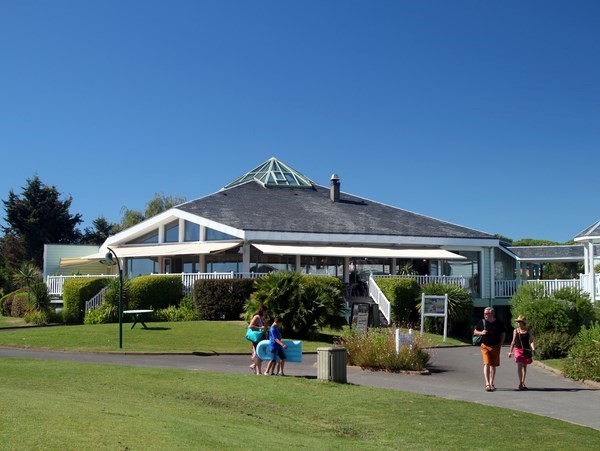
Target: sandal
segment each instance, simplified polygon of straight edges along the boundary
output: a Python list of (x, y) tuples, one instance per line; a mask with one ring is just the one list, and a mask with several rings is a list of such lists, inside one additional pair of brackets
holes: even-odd
[(485, 390), (485, 391), (490, 392), (492, 391), (492, 386), (490, 385), (486, 385)]
[(524, 386), (521, 384), (519, 384), (518, 389), (518, 390), (522, 391), (520, 390), (524, 390)]

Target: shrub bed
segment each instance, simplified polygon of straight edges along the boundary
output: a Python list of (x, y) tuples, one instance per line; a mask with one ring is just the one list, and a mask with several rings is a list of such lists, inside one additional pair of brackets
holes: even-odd
[(391, 328), (370, 329), (367, 333), (358, 332), (354, 329), (345, 331), (337, 342), (346, 348), (348, 353), (348, 364), (368, 368), (392, 371), (422, 371), (426, 369), (430, 356), (423, 348), (424, 344), (423, 340), (419, 335), (415, 335), (412, 347), (406, 345), (400, 346), (400, 352), (396, 354), (395, 341), (395, 330)]

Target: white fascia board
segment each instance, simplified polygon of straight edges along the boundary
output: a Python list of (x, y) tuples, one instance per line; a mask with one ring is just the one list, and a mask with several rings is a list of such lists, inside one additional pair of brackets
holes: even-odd
[(149, 231), (157, 227), (162, 223), (166, 223), (177, 216), (178, 211), (174, 209), (170, 209), (143, 221), (112, 236), (107, 238), (107, 240), (102, 244), (102, 249), (106, 249), (108, 246), (128, 241)]
[(102, 249), (106, 249), (106, 247), (127, 242), (154, 229), (170, 222), (174, 219), (181, 218), (200, 225), (244, 239), (244, 232), (226, 225), (173, 208), (154, 216), (108, 238), (102, 246)]
[(600, 243), (600, 236), (583, 236), (585, 237), (574, 238), (574, 241), (579, 242), (592, 242), (596, 244)]
[(445, 248), (450, 246), (489, 247), (499, 247), (499, 239), (480, 239), (420, 237), (390, 236), (380, 235), (357, 235), (335, 234), (295, 233), (261, 231), (246, 231), (245, 238), (248, 241), (275, 241), (298, 242), (329, 243), (360, 244), (372, 244), (389, 245), (391, 244), (413, 246), (444, 246)]

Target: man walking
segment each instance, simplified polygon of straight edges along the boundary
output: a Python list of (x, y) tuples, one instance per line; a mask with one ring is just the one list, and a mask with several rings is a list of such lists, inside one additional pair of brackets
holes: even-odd
[(477, 323), (474, 334), (482, 336), (481, 351), (483, 359), (483, 369), (485, 380), (485, 390), (490, 392), (495, 390), (494, 382), (496, 371), (496, 367), (500, 366), (500, 350), (505, 338), (505, 329), (503, 323), (499, 320), (495, 318), (495, 311), (491, 306), (484, 309), (484, 318)]

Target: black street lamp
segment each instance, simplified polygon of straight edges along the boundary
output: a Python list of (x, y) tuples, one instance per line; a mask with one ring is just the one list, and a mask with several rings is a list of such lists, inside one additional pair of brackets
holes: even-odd
[(123, 302), (123, 272), (121, 267), (120, 262), (115, 252), (111, 248), (107, 247), (108, 251), (105, 256), (104, 259), (100, 260), (100, 263), (110, 266), (117, 265), (119, 274), (119, 303), (118, 308), (119, 330), (119, 348), (122, 348), (122, 324)]

